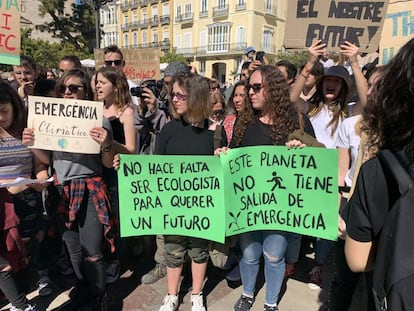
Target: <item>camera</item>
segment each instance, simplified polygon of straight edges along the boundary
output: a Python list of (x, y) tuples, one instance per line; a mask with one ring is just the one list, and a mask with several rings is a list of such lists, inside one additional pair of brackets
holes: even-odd
[(132, 96), (136, 96), (141, 98), (146, 97), (143, 95), (144, 91), (143, 89), (146, 87), (150, 89), (157, 98), (159, 97), (160, 93), (160, 89), (162, 88), (163, 82), (161, 81), (151, 80), (147, 80), (140, 86), (135, 87), (130, 89), (130, 92)]

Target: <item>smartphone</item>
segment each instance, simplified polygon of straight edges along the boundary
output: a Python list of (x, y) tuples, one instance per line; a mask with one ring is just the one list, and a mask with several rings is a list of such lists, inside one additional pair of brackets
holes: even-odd
[(255, 55), (255, 60), (257, 60), (261, 62), (262, 64), (264, 63), (264, 59), (263, 58), (265, 54), (265, 52), (263, 51), (257, 51)]

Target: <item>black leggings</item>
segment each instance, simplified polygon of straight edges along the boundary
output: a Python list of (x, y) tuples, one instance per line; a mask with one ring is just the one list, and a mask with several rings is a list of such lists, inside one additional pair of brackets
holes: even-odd
[[(85, 196), (79, 212), (77, 215), (76, 222), (72, 224), (72, 228), (64, 232), (62, 237), (67, 247), (72, 265), (76, 275), (79, 280), (87, 279), (95, 297), (103, 295), (105, 288), (105, 267), (101, 250), (104, 234), (103, 224), (99, 221), (98, 213), (91, 197), (89, 191), (85, 191)], [(95, 261), (86, 260), (87, 257), (92, 257)]]
[[(1, 291), (5, 294), (10, 303), (15, 307), (21, 309), (25, 309), (28, 304), (25, 294), (21, 292), (19, 292), (14, 279), (12, 270), (8, 270), (10, 271), (0, 272), (0, 287)], [(0, 270), (4, 268), (10, 264), (7, 260), (0, 256)]]

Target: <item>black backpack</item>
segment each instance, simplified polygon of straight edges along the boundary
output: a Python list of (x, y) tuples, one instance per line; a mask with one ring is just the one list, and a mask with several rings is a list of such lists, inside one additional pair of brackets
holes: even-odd
[(393, 311), (414, 310), (414, 183), (408, 172), (402, 165), (398, 157), (388, 150), (384, 150), (377, 153), (386, 177), (387, 175), (391, 177), (386, 179), (389, 191), (392, 181), (394, 186), (398, 185), (399, 195), (390, 208), (378, 242), (373, 277), (373, 293), (376, 310), (388, 310)]

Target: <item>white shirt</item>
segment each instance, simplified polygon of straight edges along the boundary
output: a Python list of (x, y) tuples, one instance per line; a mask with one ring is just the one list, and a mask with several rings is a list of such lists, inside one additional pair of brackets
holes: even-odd
[(316, 138), (319, 142), (323, 143), (327, 148), (336, 148), (336, 140), (338, 133), (339, 126), (341, 125), (342, 121), (341, 119), (339, 120), (338, 127), (332, 136), (331, 134), (332, 130), (332, 125), (327, 126), (333, 117), (333, 112), (329, 110), (328, 106), (324, 103), (322, 109), (316, 114), (311, 117), (310, 116), (310, 120), (314, 129)]

